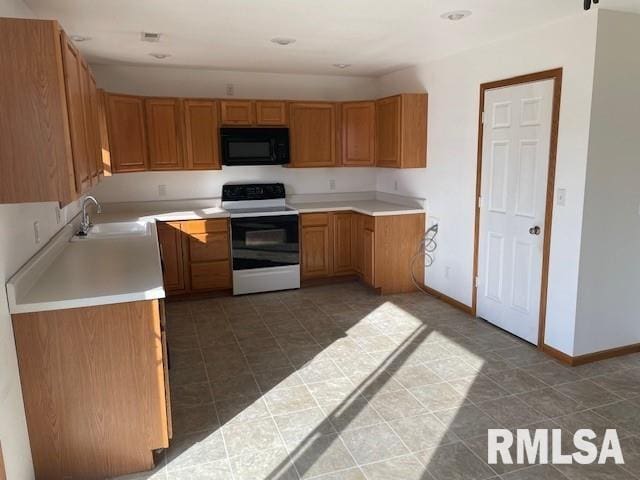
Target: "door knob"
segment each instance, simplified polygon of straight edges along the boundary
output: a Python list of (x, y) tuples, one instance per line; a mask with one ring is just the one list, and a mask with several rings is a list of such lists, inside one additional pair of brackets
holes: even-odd
[(529, 233), (532, 235), (539, 235), (541, 232), (541, 228), (538, 226), (534, 226), (529, 229)]

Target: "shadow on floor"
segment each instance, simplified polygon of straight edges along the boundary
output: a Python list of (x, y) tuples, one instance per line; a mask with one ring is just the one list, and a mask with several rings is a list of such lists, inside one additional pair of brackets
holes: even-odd
[(628, 437), (622, 447), (634, 454), (640, 452), (638, 411), (640, 390), (640, 355), (574, 368), (563, 366), (510, 335), (422, 293), (377, 297), (356, 282), (294, 291), (167, 304), (172, 364), (171, 376), (175, 437), (169, 450), (160, 457), (157, 470), (129, 478), (292, 479), (305, 478), (358, 480), (363, 479), (542, 479), (634, 478), (630, 467), (639, 467), (637, 454), (629, 465), (559, 466), (488, 465), (486, 439), (488, 428), (563, 428), (567, 442), (577, 428), (618, 428)]

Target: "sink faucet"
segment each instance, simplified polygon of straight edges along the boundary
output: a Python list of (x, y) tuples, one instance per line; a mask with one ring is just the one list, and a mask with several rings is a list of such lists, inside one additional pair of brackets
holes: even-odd
[(91, 195), (87, 195), (82, 202), (82, 219), (80, 225), (80, 230), (77, 234), (81, 236), (86, 236), (89, 230), (92, 225), (90, 217), (87, 211), (87, 205), (89, 202), (93, 203), (96, 207), (96, 213), (101, 214), (101, 206), (99, 202)]

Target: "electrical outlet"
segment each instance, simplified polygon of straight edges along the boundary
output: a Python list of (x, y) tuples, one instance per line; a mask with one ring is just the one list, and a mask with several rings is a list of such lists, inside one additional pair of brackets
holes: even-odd
[(61, 224), (62, 218), (62, 211), (57, 205), (54, 207), (56, 218), (56, 224), (59, 225)]
[(452, 270), (450, 266), (445, 266), (445, 271), (444, 275), (446, 279), (449, 279), (451, 275), (451, 270)]
[(398, 182), (396, 179), (394, 182), (394, 191), (398, 191)]
[(35, 221), (33, 225), (34, 233), (34, 238), (35, 244), (39, 244), (41, 239), (40, 238), (39, 222), (37, 221)]
[(333, 191), (336, 187), (335, 179), (330, 179), (329, 182), (329, 189)]
[(158, 185), (158, 194), (161, 198), (162, 197), (166, 196), (167, 192), (167, 186), (164, 184), (160, 184), (162, 185)]
[(558, 206), (565, 206), (566, 204), (567, 190), (564, 188), (558, 188), (557, 193), (557, 198), (556, 202)]
[(232, 84), (227, 84), (226, 87), (226, 95), (229, 96), (234, 96), (234, 85)]

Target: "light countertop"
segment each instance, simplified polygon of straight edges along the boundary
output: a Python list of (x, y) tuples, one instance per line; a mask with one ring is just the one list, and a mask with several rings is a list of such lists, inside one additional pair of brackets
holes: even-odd
[[(11, 314), (82, 307), (156, 299), (165, 297), (156, 226), (155, 221), (182, 221), (229, 217), (229, 213), (219, 206), (219, 200), (198, 201), (125, 203), (106, 205), (105, 213), (93, 216), (94, 223), (135, 222), (149, 224), (148, 234), (77, 241), (69, 241), (77, 229), (78, 219), (66, 226), (6, 283)], [(369, 193), (343, 195), (297, 195), (287, 199), (287, 205), (303, 213), (337, 211), (352, 211), (373, 216), (424, 213), (424, 208), (416, 203), (403, 204), (394, 198), (380, 198)]]
[(37, 255), (20, 270), (7, 284), (9, 303), (11, 314), (63, 309), (164, 298), (165, 296), (158, 243), (155, 225), (151, 223), (147, 234), (143, 235), (69, 242), (76, 228), (70, 225), (66, 227)]
[(297, 210), (301, 213), (308, 213), (334, 211), (352, 211), (372, 216), (401, 215), (420, 213), (424, 213), (424, 209), (416, 206), (407, 206), (374, 199), (369, 200), (352, 200), (330, 201), (320, 201), (308, 202), (298, 201), (294, 202), (288, 201), (287, 205)]

